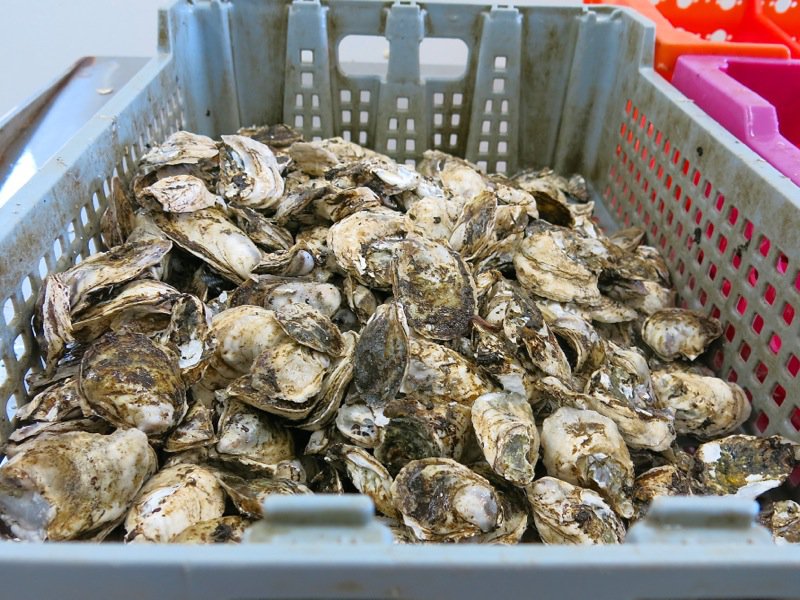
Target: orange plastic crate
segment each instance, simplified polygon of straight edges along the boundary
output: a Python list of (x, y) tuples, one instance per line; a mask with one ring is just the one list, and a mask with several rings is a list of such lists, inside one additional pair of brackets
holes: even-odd
[(588, 4), (610, 4), (631, 7), (656, 24), (655, 70), (667, 79), (671, 79), (676, 59), (683, 54), (703, 54), (779, 58), (788, 58), (794, 54), (800, 58), (800, 44), (763, 14), (762, 0), (745, 0), (695, 1), (682, 8), (676, 0), (663, 0), (656, 5), (647, 0), (583, 0)]
[[(763, 5), (763, 14), (790, 36), (795, 45), (800, 45), (800, 3), (796, 0), (767, 0)], [(793, 56), (797, 56), (793, 51)]]

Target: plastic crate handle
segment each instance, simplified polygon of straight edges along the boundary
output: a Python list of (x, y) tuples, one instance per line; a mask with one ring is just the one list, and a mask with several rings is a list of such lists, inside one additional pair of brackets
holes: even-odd
[(678, 496), (674, 497), (662, 496), (653, 500), (644, 519), (634, 524), (629, 530), (625, 542), (633, 544), (664, 543), (671, 544), (725, 544), (729, 543), (772, 544), (771, 534), (763, 527), (755, 522), (759, 509), (758, 503), (753, 500), (731, 496), (714, 497), (688, 496)]
[(263, 503), (263, 519), (248, 529), (242, 541), (253, 543), (284, 543), (288, 544), (321, 543), (350, 544), (354, 543), (391, 544), (393, 540), (392, 532), (375, 518), (375, 508), (371, 499), (364, 495), (320, 495), (274, 495), (267, 497)]

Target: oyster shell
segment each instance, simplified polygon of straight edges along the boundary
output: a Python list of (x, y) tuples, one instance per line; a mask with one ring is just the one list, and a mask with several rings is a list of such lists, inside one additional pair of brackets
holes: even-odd
[(543, 451), (543, 462), (549, 475), (577, 485), (597, 491), (621, 517), (630, 518), (633, 514), (631, 496), (634, 478), (634, 469), (627, 447), (614, 422), (595, 411), (563, 407), (544, 420), (541, 435)]
[(410, 528), (419, 541), (455, 541), (494, 531), (502, 524), (502, 514), (497, 493), (487, 480), (454, 460), (443, 458), (429, 458), (410, 462), (400, 470), (391, 487), (392, 498), (397, 509), (402, 515), (404, 524)]
[(634, 481), (633, 500), (635, 511), (634, 519), (641, 519), (646, 513), (653, 499), (660, 496), (678, 496), (691, 495), (691, 482), (687, 474), (674, 465), (663, 465), (652, 468), (637, 476)]
[(344, 290), (348, 305), (361, 323), (366, 323), (376, 311), (378, 307), (378, 301), (374, 293), (367, 287), (354, 282), (352, 278), (347, 277), (344, 283)]
[(350, 480), (358, 491), (369, 496), (375, 504), (376, 509), (388, 517), (393, 518), (399, 517), (393, 501), (392, 488), (392, 478), (388, 471), (379, 461), (365, 450), (355, 446), (343, 444), (337, 444), (328, 450), (326, 459), (343, 465)]
[(293, 423), (294, 427), (311, 431), (321, 429), (334, 420), (352, 379), (353, 375), (353, 359), (358, 335), (352, 332), (345, 332), (342, 336), (344, 350), (342, 356), (332, 363), (322, 383), (317, 402), (311, 412), (303, 420)]
[(266, 275), (262, 275), (255, 279), (246, 281), (231, 294), (229, 306), (234, 307), (242, 305), (254, 305), (275, 311), (287, 305), (304, 303), (330, 318), (334, 316), (341, 304), (341, 292), (334, 285), (296, 279), (288, 279)]
[(402, 467), (414, 460), (435, 457), (445, 457), (460, 461), (471, 434), (470, 408), (456, 402), (435, 402), (427, 404), (412, 396), (407, 396), (390, 401), (381, 414), (388, 422), (380, 422), (380, 434), (374, 453), (376, 458), (382, 462), (392, 475), (396, 475)]
[(400, 391), (407, 394), (413, 394), (420, 398), (431, 402), (439, 400), (446, 402), (453, 401), (469, 406), (482, 394), (493, 390), (493, 386), (482, 377), (476, 365), (457, 352), (446, 347), (420, 337), (411, 337), (409, 341), (409, 361)]
[(225, 403), (219, 420), (217, 450), (223, 459), (228, 456), (245, 466), (251, 467), (255, 470), (262, 466), (275, 465), (284, 460), (292, 460), (295, 456), (294, 441), (290, 431), (284, 427), (268, 414), (232, 399), (228, 399)]
[(436, 340), (449, 340), (466, 333), (477, 304), (475, 285), (465, 263), (458, 255), (439, 244), (420, 238), (408, 238), (397, 245), (393, 270), (394, 278), (394, 295), (405, 311), (409, 326), (422, 335)]
[(93, 305), (84, 310), (72, 323), (72, 331), (75, 338), (85, 343), (98, 338), (109, 329), (114, 329), (117, 323), (136, 319), (143, 315), (158, 313), (167, 315), (171, 313), (173, 303), (181, 296), (180, 292), (172, 286), (160, 281), (146, 279), (133, 281), (119, 287), (117, 293), (110, 299)]
[(540, 537), (545, 544), (614, 544), (621, 543), (625, 535), (625, 529), (622, 521), (598, 494), (591, 490), (579, 487), (552, 477), (544, 477), (534, 482), (526, 491), (533, 515), (533, 519)]
[(128, 429), (105, 435), (80, 432), (65, 433), (48, 439), (35, 440), (26, 444), (0, 468), (0, 518), (14, 535), (24, 540), (66, 540), (95, 536), (101, 539), (122, 519), (145, 481), (155, 472), (157, 465), (155, 453), (148, 444), (146, 436), (138, 430)]
[(742, 388), (737, 385), (715, 377), (710, 377), (688, 372), (672, 371), (655, 371), (652, 377), (654, 391), (662, 405), (675, 411), (675, 429), (678, 434), (692, 435), (701, 439), (711, 439), (729, 434), (741, 426), (750, 416), (751, 406)]
[(284, 478), (264, 478), (246, 479), (225, 471), (216, 471), (218, 482), (238, 511), (246, 518), (259, 519), (263, 517), (262, 505), (264, 500), (268, 495), (275, 494), (283, 495), (310, 494), (311, 490), (303, 484)]
[(423, 154), (423, 159), (418, 166), (419, 172), (423, 175), (431, 178), (434, 182), (439, 184), (447, 194), (463, 204), (475, 197), (490, 187), (484, 176), (476, 166), (464, 160), (437, 150), (426, 150)]
[(105, 246), (111, 248), (122, 244), (127, 241), (135, 226), (135, 206), (118, 177), (114, 176), (111, 180), (111, 192), (108, 198), (108, 206), (101, 217), (100, 224), (101, 235)]
[(494, 240), (495, 230), (495, 222), (498, 205), (496, 195), (487, 191), (480, 194), (465, 203), (458, 219), (449, 238), (450, 247), (468, 261), (472, 260), (483, 251), (490, 242)]
[(268, 219), (255, 210), (244, 206), (228, 206), (226, 210), (230, 218), (240, 229), (246, 233), (255, 244), (268, 251), (287, 250), (292, 247), (294, 239), (291, 233), (272, 219)]
[(237, 135), (222, 135), (223, 149), (220, 158), (220, 171), (218, 187), (218, 193), (227, 199), (248, 207), (267, 210), (276, 208), (284, 192), (284, 182), (275, 156), (268, 146), (248, 137)]
[(448, 243), (458, 220), (459, 208), (455, 202), (445, 199), (427, 196), (416, 200), (407, 210), (405, 216), (405, 227), (408, 232), (424, 237), (429, 240), (443, 245)]
[(576, 260), (567, 255), (563, 248), (563, 242), (557, 233), (545, 230), (525, 238), (519, 245), (519, 252), (514, 258), (514, 265), (518, 279), (525, 288), (533, 293), (558, 302), (575, 302), (583, 304), (597, 303), (601, 298), (598, 286), (598, 275)]
[(247, 127), (243, 127), (238, 130), (236, 134), (250, 137), (262, 143), (266, 144), (275, 151), (286, 149), (294, 143), (302, 140), (302, 134), (287, 124), (281, 123), (265, 126), (254, 125)]
[(194, 176), (181, 174), (161, 178), (151, 185), (143, 189), (144, 194), (157, 202), (162, 211), (172, 213), (186, 213), (215, 206), (218, 202), (217, 197), (208, 190), (202, 180)]
[(643, 323), (641, 332), (642, 338), (647, 345), (663, 359), (668, 360), (674, 360), (680, 356), (690, 360), (694, 360), (707, 349), (708, 345), (722, 334), (722, 328), (719, 321), (687, 309), (674, 308), (661, 310), (654, 313)]
[(319, 207), (321, 203), (324, 208), (317, 208), (333, 222), (339, 221), (357, 212), (364, 210), (374, 210), (382, 205), (380, 198), (374, 191), (367, 187), (363, 186), (358, 186), (353, 188), (337, 191), (330, 195), (323, 196), (317, 205)]
[(15, 414), (15, 419), (17, 423), (29, 421), (48, 422), (59, 422), (81, 414), (82, 399), (77, 378), (67, 377), (43, 390), (35, 396), (26, 404), (18, 408)]
[(357, 161), (369, 156), (373, 156), (377, 153), (338, 137), (310, 142), (297, 141), (287, 149), (293, 161), (302, 172), (315, 177), (322, 176), (330, 169), (344, 163)]
[(152, 217), (157, 226), (177, 245), (201, 259), (222, 276), (238, 284), (249, 278), (262, 257), (260, 250), (243, 231), (227, 220), (222, 212), (215, 208), (207, 208), (188, 213), (154, 213)]
[(142, 157), (140, 162), (146, 172), (173, 165), (196, 165), (216, 159), (219, 153), (215, 142), (209, 137), (182, 130), (172, 134), (161, 144), (154, 146)]
[(88, 433), (109, 434), (114, 430), (108, 423), (97, 417), (89, 417), (87, 418), (77, 418), (56, 422), (37, 422), (17, 428), (9, 435), (8, 440), (3, 450), (6, 456), (10, 458), (17, 454), (30, 442), (53, 438), (65, 433), (78, 432)]
[(493, 298), (487, 303), (486, 310), (488, 311), (487, 320), (493, 322), (502, 315), (502, 327), (506, 337), (512, 344), (524, 346), (531, 363), (545, 373), (566, 380), (571, 378), (571, 369), (566, 357), (554, 334), (546, 323), (540, 310), (529, 296), (519, 286), (509, 282), (495, 286), (497, 290)]
[(70, 288), (62, 274), (53, 274), (47, 276), (44, 280), (38, 297), (33, 325), (39, 346), (43, 352), (47, 374), (52, 374), (59, 359), (74, 341), (72, 321), (70, 314)]
[(389, 303), (378, 307), (363, 329), (356, 345), (354, 356), (353, 381), (356, 389), (361, 393), (368, 404), (383, 404), (397, 394), (405, 377), (409, 362), (409, 348), (408, 331), (404, 311), (397, 303)]
[(528, 528), (529, 522), (529, 506), (524, 489), (515, 487), (501, 477), (485, 463), (471, 464), (471, 469), (476, 473), (486, 478), (494, 488), (499, 499), (502, 518), (498, 527), (493, 531), (466, 539), (464, 542), (490, 544), (513, 544), (520, 543)]
[(406, 231), (403, 215), (392, 210), (383, 208), (357, 212), (333, 224), (329, 230), (327, 243), (340, 269), (369, 288), (388, 289), (392, 286), (391, 266), (393, 248), (405, 237)]
[(237, 543), (241, 542), (245, 530), (251, 521), (239, 516), (224, 516), (191, 525), (171, 539), (171, 543), (194, 544)]
[(671, 409), (661, 403), (653, 390), (649, 368), (644, 357), (634, 350), (624, 350), (609, 342), (607, 346), (607, 364), (592, 374), (585, 388), (588, 407), (610, 418), (615, 422), (628, 445), (632, 448), (644, 448), (655, 451), (662, 451), (668, 448), (675, 439), (674, 414)]
[(337, 326), (326, 316), (310, 306), (303, 303), (296, 303), (282, 306), (275, 311), (276, 318), (288, 336), (298, 343), (318, 351), (336, 357), (341, 357), (345, 349), (342, 335)]
[(573, 373), (592, 372), (602, 365), (606, 356), (606, 347), (596, 330), (590, 323), (581, 317), (566, 315), (554, 320), (550, 325), (550, 329), (559, 341), (564, 349), (567, 360)]
[(48, 374), (54, 370), (56, 362), (73, 342), (72, 318), (90, 305), (90, 296), (101, 290), (130, 281), (160, 262), (173, 247), (169, 240), (152, 239), (144, 241), (126, 243), (107, 252), (95, 254), (63, 273), (48, 275), (44, 281), (38, 297), (33, 325), (37, 339), (45, 354), (45, 361)]
[(766, 491), (779, 486), (788, 478), (798, 461), (798, 448), (796, 444), (780, 436), (772, 436), (764, 438), (747, 435), (732, 435), (717, 440), (706, 442), (698, 447), (695, 456), (694, 488), (696, 493), (719, 495), (732, 495), (754, 499)]
[(255, 358), (250, 373), (238, 379), (226, 388), (225, 395), (237, 399), (263, 411), (293, 420), (301, 420), (309, 414), (317, 402), (324, 378), (330, 365), (330, 360), (328, 356), (296, 343), (290, 339), (275, 346), (268, 347)]
[(188, 410), (184, 418), (165, 440), (164, 450), (171, 453), (180, 452), (209, 445), (216, 444), (217, 436), (214, 429), (214, 417), (213, 410), (199, 402), (195, 402)]
[(527, 486), (534, 480), (534, 468), (538, 459), (539, 447), (539, 436), (530, 406), (524, 397), (503, 392), (484, 394), (476, 399), (472, 406), (471, 417), (476, 436), (487, 461), (497, 474), (518, 486)]
[(645, 230), (639, 227), (634, 226), (621, 229), (609, 236), (609, 241), (625, 251), (633, 251), (641, 244), (646, 234)]
[(201, 381), (204, 386), (212, 390), (222, 389), (239, 376), (249, 373), (254, 361), (264, 350), (279, 345), (288, 339), (277, 320), (273, 311), (254, 306), (245, 305), (224, 310), (213, 317), (212, 321), (211, 334), (217, 341), (215, 352)]
[(497, 382), (504, 391), (520, 395), (528, 399), (534, 394), (535, 376), (523, 364), (506, 338), (486, 330), (479, 326), (474, 329), (473, 336), (474, 360), (481, 370)]
[(59, 275), (60, 279), (68, 286), (72, 314), (76, 315), (89, 306), (90, 295), (100, 290), (121, 284), (136, 278), (152, 267), (159, 264), (172, 248), (172, 242), (164, 239), (152, 239), (143, 241), (129, 242), (103, 253), (94, 254), (82, 262)]
[(338, 471), (330, 465), (325, 464), (320, 466), (318, 471), (310, 481), (309, 486), (314, 493), (339, 494), (344, 494), (344, 488)]
[(139, 334), (120, 334), (108, 333), (92, 345), (83, 356), (80, 373), (80, 390), (91, 410), (117, 427), (134, 427), (155, 438), (167, 433), (182, 420), (187, 411), (185, 387), (180, 374), (177, 358), (154, 343), (146, 336)]
[(365, 403), (360, 397), (356, 396), (347, 399), (338, 412), (335, 420), (336, 426), (340, 433), (351, 442), (365, 448), (373, 448), (379, 443), (382, 428), (388, 421), (383, 414), (383, 407), (379, 405), (371, 406)]
[(759, 521), (771, 531), (775, 543), (780, 545), (800, 543), (800, 505), (792, 500), (783, 500), (772, 503), (763, 510), (759, 516)]
[(184, 381), (188, 384), (193, 384), (201, 377), (216, 348), (216, 338), (210, 335), (211, 325), (211, 313), (208, 307), (194, 295), (185, 294), (176, 299), (172, 307), (169, 326), (162, 333), (160, 341), (178, 356), (178, 365), (181, 370)]
[(200, 522), (218, 518), (223, 515), (225, 506), (225, 494), (213, 472), (206, 468), (197, 465), (183, 464), (162, 469), (143, 486), (125, 519), (125, 542), (168, 542), (189, 527)]

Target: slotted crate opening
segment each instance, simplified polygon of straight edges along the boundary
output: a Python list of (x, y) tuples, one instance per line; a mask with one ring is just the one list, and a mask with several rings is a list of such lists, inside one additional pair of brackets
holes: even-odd
[[(794, 386), (800, 362), (784, 342), (790, 335), (787, 330), (794, 320), (794, 304), (798, 291), (794, 283), (800, 275), (796, 266), (792, 271), (788, 255), (740, 211), (735, 200), (719, 191), (716, 182), (704, 176), (701, 170), (704, 156), (714, 149), (680, 147), (663, 132), (661, 125), (628, 99), (619, 120), (618, 139), (603, 196), (611, 210), (623, 225), (637, 224), (646, 228), (649, 239), (664, 255), (671, 267), (681, 306), (697, 309), (721, 319), (726, 347), (712, 350), (711, 366), (722, 376), (741, 385), (751, 402), (757, 396), (753, 420), (756, 430), (763, 435), (780, 434), (790, 437), (797, 435), (798, 429), (789, 417), (798, 405), (791, 401), (784, 407), (785, 390)], [(769, 401), (777, 395), (781, 402)], [(678, 253), (686, 257), (676, 260)]]

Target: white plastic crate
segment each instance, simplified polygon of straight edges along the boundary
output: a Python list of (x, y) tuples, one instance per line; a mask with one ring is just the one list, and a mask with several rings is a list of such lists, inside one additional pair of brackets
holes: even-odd
[[(712, 356), (716, 369), (745, 388), (754, 404), (753, 427), (763, 434), (779, 433), (800, 441), (800, 314), (799, 189), (697, 109), (651, 70), (654, 30), (646, 21), (624, 8), (559, 4), (526, 4), (513, 7), (435, 3), (415, 4), (338, 0), (323, 6), (315, 1), (236, 0), (180, 2), (160, 14), (159, 54), (0, 210), (0, 286), (3, 309), (0, 330), (0, 398), (9, 414), (25, 398), (24, 375), (41, 364), (29, 326), (36, 295), (46, 273), (65, 268), (101, 247), (98, 226), (113, 174), (126, 178), (147, 148), (180, 127), (214, 136), (254, 123), (288, 122), (310, 138), (340, 135), (411, 162), (430, 146), (465, 156), (490, 170), (513, 172), (522, 167), (550, 165), (559, 171), (584, 173), (604, 203), (609, 224), (640, 224), (667, 259), (683, 304), (719, 316), (727, 339)], [(625, 599), (686, 598), (800, 598), (800, 550), (734, 543), (703, 546), (630, 546), (613, 548), (413, 546), (283, 544), (185, 548), (79, 544), (23, 545), (0, 542), (0, 574), (8, 597), (223, 598), (485, 598), (500, 593), (517, 597)], [(346, 76), (338, 63), (337, 44), (348, 35), (385, 35), (390, 45), (387, 75)], [(463, 77), (420, 77), (419, 44), (426, 38), (459, 38), (470, 48)], [(11, 425), (3, 414), (0, 438), (7, 436)]]

